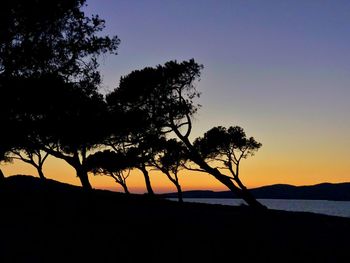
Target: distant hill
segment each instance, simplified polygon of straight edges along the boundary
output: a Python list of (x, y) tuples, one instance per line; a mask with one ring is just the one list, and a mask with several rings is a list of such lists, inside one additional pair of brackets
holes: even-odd
[[(296, 186), (284, 184), (279, 184), (250, 189), (251, 193), (258, 199), (293, 199), (316, 200), (350, 201), (350, 183), (339, 183), (335, 184), (329, 183), (323, 183), (321, 184), (306, 186)], [(24, 192), (41, 190), (47, 192), (55, 192), (62, 193), (69, 192), (70, 194), (84, 191), (81, 187), (63, 183), (48, 179), (44, 181), (39, 180), (35, 177), (23, 175), (19, 175), (6, 178), (5, 182), (7, 191), (13, 187), (18, 191)], [(194, 190), (191, 191), (185, 191), (183, 194), (184, 198), (238, 198), (232, 192), (227, 191)], [(176, 198), (178, 193), (168, 193), (160, 195), (160, 196), (168, 198)], [(100, 192), (104, 192), (106, 194), (110, 191), (98, 190)]]
[(20, 192), (35, 191), (42, 191), (67, 192), (82, 191), (82, 188), (74, 185), (63, 183), (53, 180), (49, 179), (43, 180), (39, 180), (39, 178), (27, 175), (15, 175), (13, 176), (6, 177), (3, 183), (7, 187), (3, 188), (8, 191), (15, 189)]
[[(293, 199), (316, 200), (325, 200), (346, 201), (350, 201), (350, 183), (338, 183), (336, 184), (328, 183), (319, 184), (310, 186), (296, 186), (284, 184), (279, 184), (251, 189), (251, 193), (258, 199)], [(185, 191), (183, 194), (184, 198), (238, 198), (229, 191), (223, 191), (219, 192), (211, 191), (203, 190), (205, 191)], [(176, 198), (178, 193), (169, 193), (161, 195), (168, 198)]]

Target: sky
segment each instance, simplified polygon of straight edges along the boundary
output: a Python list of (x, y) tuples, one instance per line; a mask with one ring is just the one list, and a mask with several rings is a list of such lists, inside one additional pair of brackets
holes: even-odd
[[(129, 73), (133, 70), (165, 63), (170, 60), (182, 61), (193, 58), (204, 67), (197, 89), (202, 93), (199, 103), (203, 106), (194, 118), (193, 139), (215, 126), (240, 126), (264, 146), (254, 156), (241, 163), (241, 176), (248, 188), (281, 183), (297, 185), (307, 185), (325, 182), (343, 182), (350, 181), (350, 81), (350, 1), (332, 0), (274, 0), (257, 1), (251, 0), (133, 0), (87, 0), (86, 14), (97, 14), (106, 21), (105, 34), (117, 35), (121, 40), (117, 56), (104, 55), (100, 62), (103, 81), (101, 92), (107, 93), (117, 87), (120, 77)], [(227, 190), (209, 175), (197, 173), (183, 172), (180, 178), (184, 190), (196, 189)], [(47, 177), (79, 185), (73, 170), (62, 161), (50, 157), (44, 169)], [(156, 192), (176, 191), (169, 181), (160, 173), (152, 172), (151, 179)], [(16, 162), (3, 167), (4, 174), (35, 174), (34, 170), (28, 165)], [(90, 176), (93, 187), (121, 190), (110, 178)], [(130, 192), (145, 192), (142, 175), (135, 171), (129, 179)]]

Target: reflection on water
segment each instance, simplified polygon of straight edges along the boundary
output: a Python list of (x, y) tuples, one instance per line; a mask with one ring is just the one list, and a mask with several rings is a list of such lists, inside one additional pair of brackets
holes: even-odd
[[(316, 200), (297, 200), (275, 199), (259, 199), (259, 201), (271, 209), (276, 209), (280, 210), (293, 211), (310, 212), (329, 215), (339, 216), (346, 217), (350, 217), (350, 201), (338, 201)], [(231, 205), (236, 206), (240, 205), (244, 203), (244, 201), (237, 199), (225, 199), (203, 198), (186, 198), (185, 201), (188, 202), (195, 202), (213, 204)], [(171, 200), (177, 200), (172, 198), (171, 198)]]

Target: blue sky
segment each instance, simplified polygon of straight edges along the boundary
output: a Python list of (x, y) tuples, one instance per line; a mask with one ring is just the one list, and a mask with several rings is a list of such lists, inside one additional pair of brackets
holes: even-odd
[[(171, 59), (182, 60), (192, 58), (205, 66), (198, 88), (202, 93), (200, 101), (203, 107), (195, 118), (195, 126), (193, 137), (199, 136), (208, 129), (217, 125), (241, 125), (251, 135), (263, 143), (263, 147), (256, 157), (256, 164), (250, 165), (265, 164), (261, 174), (275, 174), (274, 180), (280, 178), (293, 181), (292, 177), (300, 174), (311, 182), (319, 180), (338, 181), (350, 180), (350, 155), (348, 150), (350, 146), (350, 123), (348, 115), (350, 111), (350, 1), (282, 1), (211, 1), (207, 0), (171, 1), (136, 1), (89, 0), (87, 12), (97, 13), (106, 20), (106, 33), (117, 34), (121, 39), (118, 57), (105, 57), (102, 69), (105, 78), (104, 91), (116, 87), (120, 76), (128, 73), (132, 70), (164, 63)], [(285, 169), (265, 165), (269, 162), (277, 162)], [(332, 170), (332, 166), (340, 168)]]
[(96, 13), (106, 20), (107, 34), (116, 34), (122, 39), (118, 56), (105, 58), (102, 62), (102, 70), (104, 77), (104, 90), (109, 90), (117, 86), (119, 78), (134, 69), (160, 64), (173, 59), (180, 60), (194, 58), (205, 66), (199, 88), (202, 92), (201, 104), (203, 108), (199, 116), (203, 124), (218, 115), (225, 120), (232, 118), (240, 120), (250, 119), (269, 123), (286, 119), (297, 122), (313, 120), (331, 126), (333, 121), (342, 128), (349, 129), (348, 125), (340, 124), (347, 119), (350, 77), (348, 73), (350, 69), (350, 1), (169, 1), (135, 1), (89, 0), (87, 9), (88, 13)]

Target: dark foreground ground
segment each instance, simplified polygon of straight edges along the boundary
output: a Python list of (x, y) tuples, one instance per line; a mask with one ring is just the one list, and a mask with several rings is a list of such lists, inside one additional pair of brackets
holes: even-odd
[(350, 219), (325, 216), (308, 213), (299, 213), (276, 211), (257, 212), (245, 207), (236, 207), (188, 203), (182, 204), (165, 200), (159, 200), (137, 195), (128, 197), (122, 194), (105, 191), (84, 192), (79, 188), (69, 186), (50, 181), (44, 184), (30, 177), (19, 177), (5, 180), (0, 190), (0, 262), (161, 262), (325, 262), (350, 262)]

